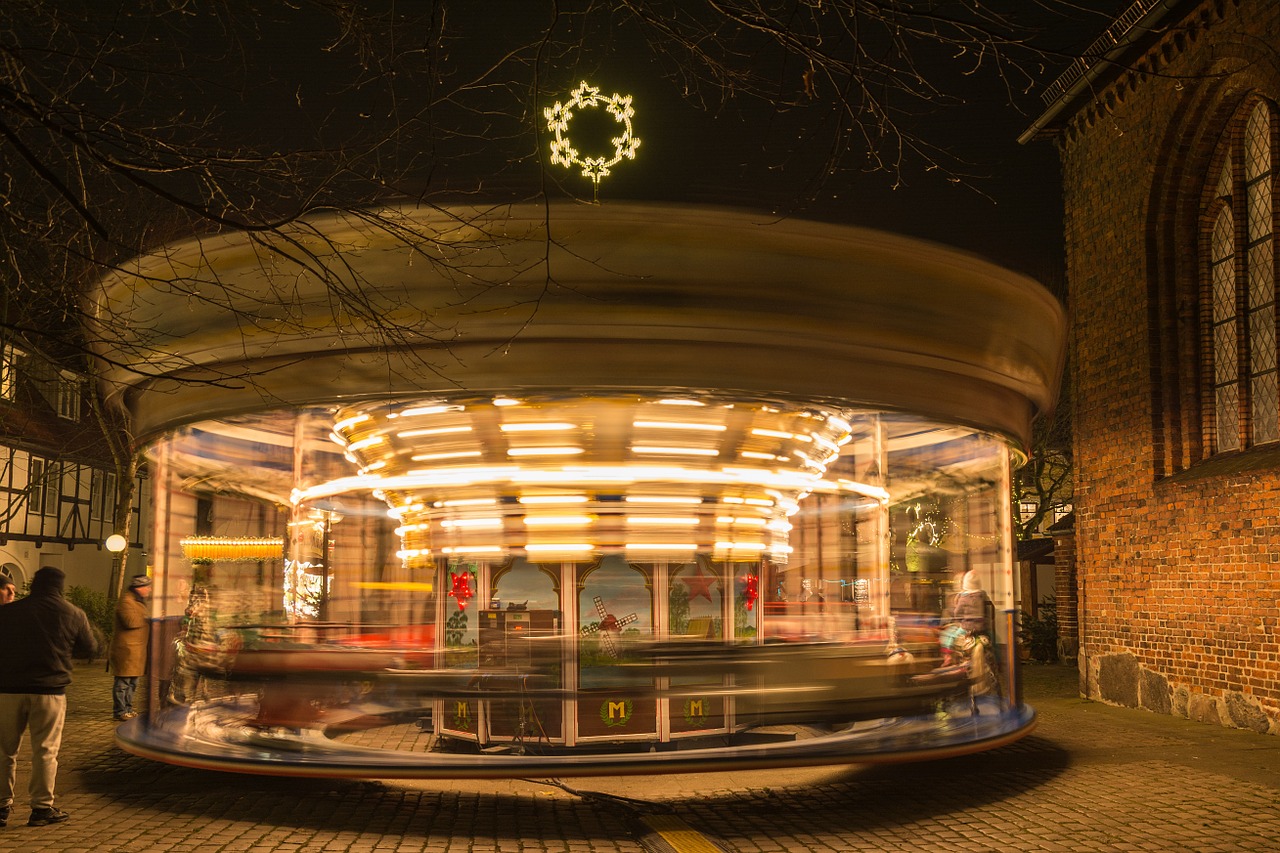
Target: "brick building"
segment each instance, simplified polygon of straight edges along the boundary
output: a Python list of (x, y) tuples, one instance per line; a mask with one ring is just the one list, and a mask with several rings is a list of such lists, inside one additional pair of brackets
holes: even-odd
[(1079, 657), (1082, 693), (1098, 700), (1280, 735), (1280, 433), (1277, 373), (1277, 185), (1280, 145), (1280, 5), (1272, 0), (1142, 0), (1128, 7), (1104, 36), (1049, 89), (1046, 108), (1022, 141), (1052, 139), (1062, 156), (1069, 283), (1074, 342), (1075, 490)]

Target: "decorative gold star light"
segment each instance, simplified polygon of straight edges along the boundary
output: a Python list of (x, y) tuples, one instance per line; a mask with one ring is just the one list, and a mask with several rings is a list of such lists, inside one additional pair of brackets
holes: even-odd
[[(550, 146), (551, 162), (569, 168), (579, 165), (583, 176), (591, 179), (597, 191), (601, 179), (612, 173), (610, 169), (624, 159), (634, 160), (641, 140), (633, 136), (632, 119), (635, 114), (631, 95), (613, 94), (607, 97), (601, 96), (599, 88), (582, 81), (567, 103), (558, 102), (544, 110), (548, 130), (554, 132), (555, 137)], [(611, 155), (583, 156), (569, 138), (568, 129), (575, 110), (599, 107), (602, 103), (622, 129), (621, 135), (611, 138), (610, 142), (614, 147)]]

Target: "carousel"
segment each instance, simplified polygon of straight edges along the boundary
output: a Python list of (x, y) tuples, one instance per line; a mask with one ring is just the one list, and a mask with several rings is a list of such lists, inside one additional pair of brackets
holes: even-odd
[[(310, 220), (273, 235), (230, 234), (173, 244), (122, 267), (92, 294), (105, 391), (128, 415), (154, 481), (152, 675), (147, 713), (117, 731), (123, 748), (161, 761), (257, 773), (408, 777), (594, 774), (919, 759), (990, 748), (1026, 734), (1035, 720), (1018, 695), (1017, 602), (1008, 493), (1035, 416), (1052, 406), (1063, 355), (1064, 312), (1038, 284), (955, 250), (872, 231), (705, 207), (611, 204), (452, 209), (410, 207)], [(954, 601), (979, 587), (981, 624), (960, 629)], [(360, 292), (360, 312), (333, 295)]]

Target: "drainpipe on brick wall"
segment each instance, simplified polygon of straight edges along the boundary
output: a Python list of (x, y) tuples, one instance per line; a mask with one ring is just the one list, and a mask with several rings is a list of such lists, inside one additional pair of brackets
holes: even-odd
[(1085, 581), (1081, 580), (1077, 583), (1079, 591), (1077, 613), (1077, 628), (1080, 639), (1079, 644), (1078, 682), (1084, 698), (1090, 698), (1089, 681), (1089, 666), (1083, 638), (1084, 631), (1081, 616), (1085, 611), (1085, 603), (1087, 594)]
[(1060, 656), (1067, 657), (1063, 653), (1068, 652), (1075, 657), (1077, 669), (1085, 665), (1082, 618), (1084, 611), (1083, 590), (1079, 578), (1073, 513), (1051, 527), (1050, 532), (1054, 537), (1055, 589), (1058, 615), (1059, 633), (1058, 645)]

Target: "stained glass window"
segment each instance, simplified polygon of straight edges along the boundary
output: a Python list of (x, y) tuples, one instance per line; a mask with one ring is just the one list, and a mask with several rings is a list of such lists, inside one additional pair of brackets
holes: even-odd
[(1213, 428), (1210, 433), (1210, 452), (1224, 452), (1280, 440), (1280, 389), (1277, 380), (1274, 196), (1272, 106), (1263, 100), (1250, 107), (1239, 132), (1230, 133), (1220, 168), (1213, 176), (1206, 281), (1211, 330), (1211, 373)]

